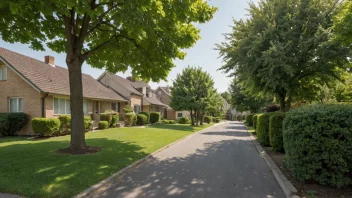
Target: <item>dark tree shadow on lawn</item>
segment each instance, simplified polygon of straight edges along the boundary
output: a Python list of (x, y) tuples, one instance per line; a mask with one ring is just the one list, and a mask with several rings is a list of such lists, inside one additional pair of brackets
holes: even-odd
[(26, 140), (30, 143), (22, 143), (5, 146), (0, 147), (0, 154), (1, 158), (0, 169), (0, 191), (13, 193), (23, 195), (29, 197), (70, 197), (84, 190), (132, 163), (144, 157), (149, 154), (142, 151), (143, 148), (138, 145), (132, 143), (102, 138), (87, 139), (88, 146), (98, 146), (103, 148), (100, 152), (93, 154), (76, 156), (59, 154), (55, 153), (59, 149), (69, 147), (69, 141), (48, 141)]

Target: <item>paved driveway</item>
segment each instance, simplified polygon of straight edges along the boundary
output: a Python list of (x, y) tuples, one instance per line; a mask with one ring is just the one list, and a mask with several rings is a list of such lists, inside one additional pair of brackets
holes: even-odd
[(260, 156), (250, 139), (242, 123), (236, 122), (228, 122), (228, 123), (216, 126), (188, 138), (157, 154), (154, 159), (123, 176), (113, 185), (106, 190), (92, 196), (94, 197), (111, 197), (132, 198), (151, 197), (160, 198), (167, 197), (224, 198), (246, 197), (257, 198), (280, 197), (284, 198), (285, 196), (277, 182), (264, 161)]

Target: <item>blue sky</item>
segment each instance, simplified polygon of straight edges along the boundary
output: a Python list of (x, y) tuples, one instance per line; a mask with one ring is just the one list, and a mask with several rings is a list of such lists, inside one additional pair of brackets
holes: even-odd
[[(196, 26), (201, 29), (201, 38), (193, 48), (186, 50), (187, 54), (186, 58), (183, 60), (175, 60), (176, 67), (169, 73), (168, 82), (161, 81), (160, 83), (149, 82), (153, 89), (159, 86), (172, 85), (172, 80), (175, 79), (176, 75), (189, 65), (194, 66), (199, 66), (211, 74), (215, 82), (215, 86), (220, 93), (227, 90), (230, 79), (226, 76), (228, 75), (216, 70), (222, 65), (222, 60), (219, 56), (218, 51), (214, 50), (216, 43), (221, 43), (224, 39), (223, 33), (231, 32), (231, 26), (233, 23), (233, 18), (236, 19), (244, 18), (247, 13), (246, 8), (248, 8), (248, 4), (249, 0), (209, 0), (210, 4), (218, 7), (218, 11), (210, 22)], [(44, 52), (31, 50), (27, 45), (21, 44), (11, 44), (0, 40), (0, 46), (8, 49), (43, 61), (45, 55), (51, 55), (55, 57), (55, 64), (62, 66), (66, 66), (65, 61), (65, 54), (58, 54), (50, 50)], [(98, 69), (92, 68), (88, 65), (83, 65), (83, 72), (97, 78), (104, 71)], [(117, 74), (125, 77), (130, 75), (130, 71), (125, 73), (119, 73)]]

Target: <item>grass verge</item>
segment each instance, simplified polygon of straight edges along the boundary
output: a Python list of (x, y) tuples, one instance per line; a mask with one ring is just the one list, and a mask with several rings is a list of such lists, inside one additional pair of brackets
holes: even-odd
[(77, 156), (57, 154), (58, 149), (69, 147), (70, 136), (65, 136), (46, 139), (30, 139), (23, 137), (10, 137), (0, 138), (0, 192), (4, 192), (22, 195), (29, 197), (71, 197), (138, 160), (159, 149), (169, 144), (194, 132), (208, 127), (212, 125), (205, 125), (198, 127), (192, 127), (188, 125), (171, 125), (161, 124), (152, 126), (145, 128), (118, 128), (95, 132), (86, 133), (86, 141), (89, 146), (95, 146), (102, 147), (101, 151), (94, 154)]

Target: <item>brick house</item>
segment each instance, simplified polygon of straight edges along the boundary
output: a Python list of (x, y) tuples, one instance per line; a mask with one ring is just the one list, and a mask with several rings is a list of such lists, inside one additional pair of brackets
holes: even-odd
[(97, 80), (103, 84), (107, 87), (112, 89), (130, 102), (127, 103), (131, 106), (135, 113), (138, 113), (142, 111), (149, 112), (160, 112), (162, 117), (167, 105), (158, 100), (150, 87), (146, 82), (140, 81), (136, 81), (131, 77), (124, 78), (114, 74), (108, 72), (104, 72)]
[[(20, 135), (34, 135), (30, 123), (31, 118), (40, 117), (49, 118), (70, 113), (70, 102), (69, 98), (70, 94), (68, 69), (55, 65), (54, 57), (46, 56), (44, 61), (40, 61), (0, 47), (0, 112), (24, 112), (28, 117), (29, 121), (22, 130), (17, 133)], [(95, 115), (111, 109), (116, 111), (120, 111), (120, 106), (129, 102), (117, 93), (101, 84), (92, 77), (82, 73), (83, 93), (84, 100), (83, 103), (85, 115)]]
[[(171, 101), (171, 95), (170, 88), (168, 87), (158, 87), (154, 92), (156, 96), (156, 98), (166, 105), (169, 105)], [(176, 120), (182, 117), (186, 117), (190, 118), (190, 114), (189, 111), (177, 111), (173, 110), (170, 106), (167, 106), (167, 107), (164, 114), (164, 118), (171, 120)]]

